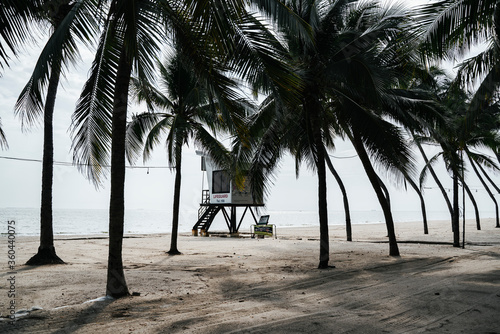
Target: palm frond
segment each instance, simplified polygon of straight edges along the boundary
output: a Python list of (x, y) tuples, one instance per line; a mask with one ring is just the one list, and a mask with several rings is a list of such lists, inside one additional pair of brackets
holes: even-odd
[(0, 117), (0, 149), (8, 149), (8, 143), (4, 132), (2, 128), (1, 119)]
[(106, 22), (91, 70), (91, 74), (84, 87), (72, 118), (71, 132), (73, 140), (72, 146), (73, 154), (73, 161), (78, 165), (80, 170), (96, 185), (101, 183), (105, 174), (104, 166), (109, 165), (110, 161), (111, 135), (111, 113), (113, 109), (113, 101), (115, 81), (114, 73), (117, 71), (120, 54), (119, 44), (113, 32), (115, 23), (108, 18)]
[(42, 2), (41, 0), (3, 0), (0, 9), (0, 66), (2, 70), (6, 64), (8, 67), (10, 58), (9, 53), (15, 56), (18, 56), (18, 47), (30, 37), (30, 28), (33, 29), (38, 19), (36, 15), (37, 9), (41, 6)]
[(48, 84), (51, 68), (64, 66), (67, 67), (69, 63), (75, 63), (79, 53), (78, 51), (77, 40), (85, 44), (89, 44), (97, 30), (97, 23), (96, 19), (100, 14), (96, 9), (96, 0), (78, 0), (67, 6), (62, 9), (68, 12), (57, 13), (64, 16), (60, 22), (55, 22), (56, 26), (48, 41), (45, 45), (38, 59), (33, 72), (28, 82), (22, 91), (15, 105), (16, 116), (21, 117), (22, 127), (30, 126), (41, 119), (43, 114), (44, 104), (43, 97)]
[(423, 36), (427, 50), (435, 54), (439, 57), (451, 56), (451, 52), (458, 51), (462, 53), (469, 50), (476, 42), (486, 39), (493, 23), (493, 12), (497, 1), (491, 0), (462, 0), (456, 1), (444, 0), (420, 6), (416, 12), (418, 19), (423, 25), (427, 27), (426, 32)]

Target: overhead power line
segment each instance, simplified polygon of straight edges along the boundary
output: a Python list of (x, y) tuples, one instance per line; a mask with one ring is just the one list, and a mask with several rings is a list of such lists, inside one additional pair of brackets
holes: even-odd
[[(172, 169), (176, 167), (168, 166), (135, 166), (127, 165), (126, 168), (135, 169)], [(19, 161), (28, 162), (35, 162), (40, 163), (43, 161), (40, 159), (33, 159), (14, 157), (0, 156), (0, 159)], [(53, 165), (64, 166), (72, 167), (79, 166), (90, 166), (90, 164), (85, 164), (68, 162), (60, 161), (53, 161)], [(100, 167), (112, 167), (109, 165), (104, 165)]]
[(333, 156), (335, 155), (328, 155), (331, 157), (337, 159), (349, 159), (358, 157), (357, 153), (356, 155), (343, 157)]

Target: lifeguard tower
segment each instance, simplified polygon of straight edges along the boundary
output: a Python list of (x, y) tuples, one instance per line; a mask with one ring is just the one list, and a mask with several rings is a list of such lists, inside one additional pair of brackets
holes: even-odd
[[(204, 174), (202, 181), (202, 197), (198, 214), (198, 220), (191, 230), (194, 236), (198, 235), (207, 236), (210, 228), (216, 216), (221, 212), (231, 235), (237, 235), (240, 227), (245, 216), (249, 210), (256, 224), (257, 220), (254, 210), (258, 207), (264, 206), (263, 201), (254, 199), (251, 192), (247, 181), (243, 190), (239, 190), (233, 183), (228, 172), (218, 167), (207, 154), (200, 151), (196, 151), (197, 155), (201, 156), (201, 169)], [(238, 221), (237, 208), (245, 208)], [(208, 189), (205, 189), (205, 178), (207, 182)]]

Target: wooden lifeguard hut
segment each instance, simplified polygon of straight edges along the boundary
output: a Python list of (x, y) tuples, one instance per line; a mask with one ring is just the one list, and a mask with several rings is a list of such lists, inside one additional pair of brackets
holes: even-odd
[[(208, 155), (200, 151), (196, 151), (197, 155), (201, 156), (201, 169), (204, 174), (202, 180), (202, 196), (199, 210), (198, 211), (198, 219), (192, 229), (193, 235), (208, 235), (208, 232), (216, 216), (221, 212), (222, 213), (230, 234), (233, 235), (238, 234), (239, 229), (247, 212), (250, 212), (256, 224), (257, 220), (254, 210), (258, 207), (264, 206), (263, 200), (254, 200), (247, 181), (243, 190), (238, 189), (231, 179), (229, 172), (218, 167)], [(237, 208), (245, 208), (240, 218), (237, 217)], [(207, 182), (205, 187), (205, 178)], [(208, 185), (208, 189), (204, 188)]]

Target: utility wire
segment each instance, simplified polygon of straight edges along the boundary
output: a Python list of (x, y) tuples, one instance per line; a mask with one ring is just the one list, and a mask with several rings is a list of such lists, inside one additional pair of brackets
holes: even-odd
[[(172, 169), (176, 167), (166, 166), (133, 166), (127, 165), (126, 168), (135, 169)], [(22, 158), (14, 157), (0, 156), (0, 159), (29, 162), (36, 162), (40, 163), (43, 161), (39, 159), (34, 159)], [(77, 166), (90, 166), (90, 164), (80, 164), (68, 162), (58, 161), (53, 161), (53, 165), (64, 166), (72, 167)], [(100, 167), (112, 167), (109, 165), (104, 165)]]
[(337, 159), (349, 159), (358, 157), (357, 153), (356, 155), (343, 157), (339, 157), (332, 155), (328, 155), (331, 157)]

